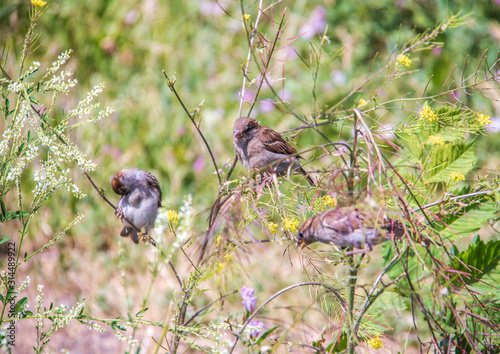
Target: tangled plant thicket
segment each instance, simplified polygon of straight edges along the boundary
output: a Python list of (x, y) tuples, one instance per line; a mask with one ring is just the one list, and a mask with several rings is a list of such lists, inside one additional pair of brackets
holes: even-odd
[[(437, 36), (462, 24), (464, 19), (454, 15), (432, 30), (421, 34), (401, 46), (385, 63), (358, 83), (344, 99), (331, 106), (317, 93), (319, 70), (335, 63), (328, 40), (324, 34), (310, 44), (308, 57), (299, 57), (312, 77), (312, 105), (310, 114), (301, 113), (278, 94), (279, 85), (284, 85), (283, 62), (277, 54), (296, 39), (286, 39), (286, 13), (276, 19), (277, 4), (265, 9), (261, 3), (255, 14), (241, 13), (249, 48), (244, 67), (240, 113), (249, 117), (264, 91), (282, 113), (295, 118), (298, 126), (288, 131), (296, 135), (311, 135), (316, 144), (300, 152), (309, 159), (302, 165), (314, 174), (318, 186), (308, 187), (301, 176), (281, 179), (233, 176), (236, 161), (220, 168), (198, 119), (200, 108), (191, 111), (166, 73), (167, 83), (197, 129), (210, 156), (219, 182), (204, 235), (193, 235), (192, 228), (198, 217), (193, 212), (193, 197), (187, 196), (180, 211), (160, 210), (155, 231), (158, 237), (157, 254), (141, 311), (112, 320), (93, 318), (79, 303), (72, 307), (43, 307), (43, 286), (39, 286), (34, 313), (27, 308), (28, 299), (21, 295), (29, 279), (16, 288), (9, 287), (9, 275), (56, 242), (82, 219), (81, 215), (39, 251), (23, 256), (23, 239), (44, 203), (61, 186), (78, 198), (86, 197), (70, 177), (76, 169), (86, 173), (97, 168), (71, 140), (71, 130), (109, 116), (111, 109), (100, 110), (94, 100), (104, 87), (99, 84), (77, 107), (63, 115), (55, 110), (58, 95), (66, 93), (78, 83), (63, 68), (71, 52), (65, 52), (41, 75), (39, 62), (26, 69), (24, 64), (37, 39), (34, 29), (44, 4), (37, 3), (32, 9), (31, 24), (20, 60), (20, 76), (16, 78), (2, 67), (2, 109), (6, 126), (0, 144), (1, 173), (0, 186), (2, 224), (18, 220), (22, 225), (19, 236), (1, 239), (16, 242), (15, 262), (2, 275), (2, 329), (8, 327), (10, 304), (14, 301), (14, 320), (36, 319), (37, 352), (44, 352), (53, 333), (73, 319), (99, 332), (110, 326), (119, 339), (138, 346), (137, 331), (146, 325), (161, 328), (161, 336), (154, 337), (156, 348), (173, 352), (188, 349), (210, 352), (229, 352), (289, 349), (353, 353), (357, 345), (380, 349), (391, 334), (392, 312), (408, 313), (412, 321), (407, 327), (422, 350), (440, 352), (486, 352), (498, 346), (500, 292), (497, 287), (500, 243), (497, 237), (485, 242), (477, 234), (480, 228), (496, 221), (499, 179), (479, 175), (475, 151), (476, 141), (491, 121), (486, 112), (463, 102), (461, 93), (495, 99), (498, 88), (498, 62), (487, 63), (485, 55), (472, 73), (462, 75), (463, 81), (445, 81), (439, 94), (386, 98), (385, 92), (396, 82), (415, 74), (418, 64), (411, 59), (417, 52), (435, 48)], [(383, 265), (367, 254), (345, 257), (344, 251), (331, 246), (300, 250), (295, 247), (297, 229), (306, 218), (338, 206), (383, 210), (404, 224), (407, 233), (401, 241), (387, 242), (376, 250), (382, 254)], [(210, 315), (217, 304), (238, 296), (233, 279), (242, 273), (243, 256), (264, 240), (282, 247), (290, 260), (299, 252), (303, 279), (275, 291), (271, 297), (257, 301), (255, 289), (244, 287), (240, 292), (242, 303), (240, 312)], [(151, 290), (162, 265), (168, 265), (179, 286), (178, 297), (171, 302), (163, 323), (146, 319)], [(297, 310), (282, 302), (280, 311), (271, 305), (292, 291), (303, 297), (313, 296), (312, 304)], [(193, 269), (189, 274), (178, 274), (170, 258), (179, 250)], [(222, 293), (200, 308), (195, 305), (207, 287), (217, 287)], [(293, 323), (271, 322), (263, 315), (291, 311)], [(373, 280), (357, 278), (368, 265), (377, 272)], [(466, 236), (474, 239), (462, 252), (453, 243)], [(33, 174), (34, 186), (21, 177), (31, 166), (39, 166)], [(248, 110), (244, 109), (245, 90), (256, 92)], [(191, 256), (202, 238), (201, 261)], [(166, 232), (176, 237), (169, 246), (163, 241)], [(9, 348), (8, 332), (3, 332), (2, 348)], [(346, 106), (354, 97), (356, 106)], [(52, 327), (44, 327), (49, 318)], [(304, 340), (313, 334), (315, 340)]]

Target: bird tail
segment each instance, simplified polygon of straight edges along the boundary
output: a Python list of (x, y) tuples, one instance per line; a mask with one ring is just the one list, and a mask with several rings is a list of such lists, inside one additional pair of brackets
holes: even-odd
[(130, 234), (133, 230), (133, 228), (131, 227), (124, 226), (120, 234), (120, 236), (125, 237), (129, 236)]
[(137, 230), (131, 227), (124, 226), (119, 236), (126, 237), (130, 235), (134, 243), (137, 244), (139, 243), (139, 236)]
[(137, 231), (137, 230), (134, 229), (132, 232), (131, 237), (132, 241), (136, 244), (140, 243), (139, 242), (139, 235)]
[(422, 234), (422, 229), (418, 230), (413, 226), (404, 225), (402, 222), (393, 219), (389, 219), (386, 225), (386, 229), (388, 232), (386, 236), (387, 239), (397, 239), (401, 238), (406, 233), (415, 241), (423, 246), (427, 247), (433, 244), (437, 246), (441, 246), (443, 245), (439, 242), (423, 235)]
[(310, 185), (314, 187), (317, 184), (314, 181), (301, 166), (298, 170), (301, 174), (303, 174)]

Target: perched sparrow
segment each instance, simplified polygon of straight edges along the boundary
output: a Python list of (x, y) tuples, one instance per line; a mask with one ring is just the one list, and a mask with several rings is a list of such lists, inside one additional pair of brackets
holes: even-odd
[(283, 175), (290, 171), (296, 170), (305, 176), (307, 180), (311, 185), (315, 185), (314, 181), (309, 177), (299, 163), (300, 156), (296, 155), (297, 151), (275, 131), (267, 127), (260, 125), (257, 120), (250, 118), (242, 117), (235, 120), (233, 131), (233, 143), (236, 154), (238, 158), (247, 169), (259, 169), (267, 167), (271, 171), (279, 175)]
[[(114, 175), (111, 181), (112, 188), (115, 193), (121, 195), (116, 212), (118, 218), (125, 218), (142, 231), (144, 229), (147, 235), (154, 224), (158, 209), (161, 205), (161, 199), (162, 195), (160, 187), (156, 178), (148, 172), (134, 168), (132, 169), (125, 169), (118, 172)], [(131, 235), (133, 242), (137, 244), (139, 241), (138, 231), (125, 220), (123, 220), (124, 226), (120, 234), (123, 237)]]
[(396, 221), (388, 218), (382, 213), (362, 211), (358, 209), (349, 208), (345, 207), (332, 210), (321, 213), (310, 218), (300, 227), (297, 242), (298, 246), (302, 248), (314, 242), (318, 241), (323, 243), (332, 244), (342, 248), (352, 247), (362, 249), (357, 251), (346, 252), (346, 256), (358, 253), (362, 253), (371, 251), (373, 246), (388, 240), (395, 238), (399, 238), (404, 235), (405, 231), (402, 223)]

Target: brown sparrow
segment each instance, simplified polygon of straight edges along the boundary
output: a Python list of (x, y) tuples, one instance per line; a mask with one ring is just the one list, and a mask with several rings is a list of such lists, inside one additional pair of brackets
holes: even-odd
[(302, 248), (314, 242), (318, 241), (323, 243), (332, 244), (342, 248), (352, 247), (362, 249), (357, 251), (345, 252), (346, 256), (358, 253), (363, 253), (371, 251), (373, 246), (388, 240), (402, 237), (405, 232), (403, 224), (397, 221), (390, 219), (381, 212), (375, 212), (363, 211), (359, 209), (345, 207), (343, 208), (339, 208), (321, 213), (310, 218), (300, 227), (297, 241), (297, 245)]
[(129, 224), (131, 223), (142, 231), (144, 229), (147, 235), (154, 225), (158, 210), (161, 205), (161, 201), (162, 193), (158, 181), (153, 175), (146, 171), (139, 169), (134, 168), (130, 169), (125, 169), (118, 172), (114, 175), (111, 181), (111, 185), (114, 192), (121, 196), (116, 211), (117, 218), (125, 218), (128, 220), (123, 220), (124, 227), (119, 235), (125, 237), (131, 235), (133, 242), (137, 244), (139, 240), (138, 230), (137, 230)]
[(265, 126), (261, 126), (257, 120), (250, 118), (242, 117), (235, 120), (233, 131), (233, 144), (237, 157), (248, 170), (268, 167), (267, 170), (282, 176), (290, 171), (296, 170), (305, 176), (308, 182), (314, 187), (315, 183), (299, 164), (299, 157), (296, 150), (275, 131)]

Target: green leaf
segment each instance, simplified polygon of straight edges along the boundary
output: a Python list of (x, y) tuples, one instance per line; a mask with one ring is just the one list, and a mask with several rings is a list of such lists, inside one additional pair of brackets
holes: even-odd
[(137, 312), (135, 316), (138, 317), (148, 310), (149, 308), (147, 307), (143, 309), (138, 312)]
[(2, 201), (4, 200), (0, 200), (0, 208), (1, 210), (0, 219), (3, 223), (6, 219), (6, 207), (4, 202)]
[(18, 153), (19, 155), (22, 154), (23, 151), (25, 146), (25, 143), (22, 143), (18, 150)]
[(35, 104), (38, 105), (42, 104), (33, 96), (29, 96), (30, 101)]
[(14, 219), (20, 219), (24, 216), (28, 216), (29, 214), (29, 212), (25, 211), (19, 211), (11, 212), (13, 211), (8, 211), (7, 213), (2, 216), (3, 221)]
[(4, 243), (5, 243), (11, 239), (11, 237), (2, 237), (4, 238), (0, 238), (0, 245)]
[(258, 345), (259, 344), (264, 340), (278, 328), (280, 326), (276, 326), (266, 331), (259, 336), (255, 343), (256, 344)]
[(491, 201), (483, 201), (468, 205), (460, 210), (460, 211), (442, 216), (439, 221), (433, 222), (431, 226), (438, 231), (443, 239), (447, 239), (454, 241), (461, 237), (465, 237), (477, 232), (488, 220), (494, 218), (498, 210), (497, 202)]
[[(461, 276), (465, 283), (470, 285), (475, 283), (480, 282), (479, 286), (483, 291), (485, 290), (489, 293), (493, 292), (500, 282), (500, 240), (491, 240), (485, 244), (478, 236), (471, 245), (464, 251), (458, 254), (451, 265), (453, 269), (470, 274), (470, 276)], [(456, 275), (454, 283), (458, 283), (457, 277)], [(498, 288), (495, 292), (499, 293)]]
[(465, 175), (467, 173), (473, 168), (476, 162), (477, 158), (475, 154), (475, 140), (469, 143), (457, 142), (453, 144), (446, 144), (440, 147), (434, 148), (431, 155), (429, 156), (430, 162), (425, 164), (426, 161), (422, 164), (425, 168), (426, 174), (423, 175), (426, 177), (426, 182), (445, 182), (449, 181), (451, 172), (460, 172)]
[[(399, 260), (394, 263), (388, 270), (386, 274), (393, 280), (402, 274), (406, 273), (404, 277), (397, 282), (397, 287), (400, 294), (404, 296), (411, 296), (412, 292), (407, 279), (408, 277), (414, 285), (418, 278), (422, 276), (425, 271), (424, 267), (426, 267), (430, 261), (429, 257), (426, 253), (428, 252), (426, 248), (419, 245), (415, 245), (415, 249), (427, 264), (421, 264), (418, 257), (415, 254), (413, 248), (406, 249), (401, 256)], [(388, 264), (395, 254), (395, 249), (391, 242), (387, 242), (382, 245), (384, 252), (384, 265)], [(436, 257), (440, 251), (439, 247), (432, 245), (428, 247), (432, 256)]]
[(26, 297), (23, 298), (17, 302), (15, 307), (15, 311), (14, 311), (16, 315), (20, 313), (22, 310), (23, 312), (28, 302), (28, 298)]
[(338, 338), (330, 343), (326, 348), (326, 352), (337, 353), (344, 352), (347, 348), (347, 335), (346, 333), (342, 333), (342, 335)]

